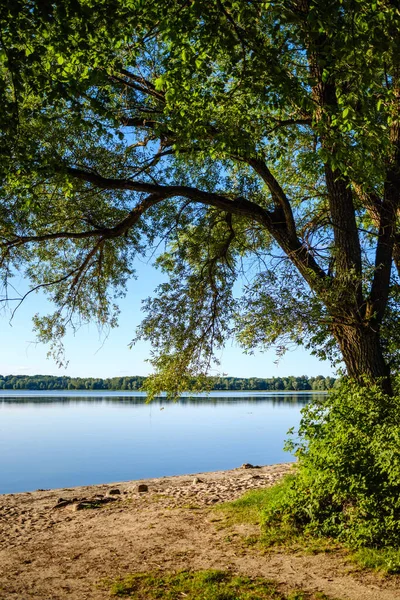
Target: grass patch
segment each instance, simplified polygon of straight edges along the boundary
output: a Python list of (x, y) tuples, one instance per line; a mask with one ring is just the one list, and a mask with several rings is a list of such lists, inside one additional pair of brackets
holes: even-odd
[(268, 500), (268, 492), (273, 488), (268, 488), (266, 489), (260, 489), (248, 492), (240, 498), (231, 502), (224, 503), (214, 507), (214, 511), (222, 511), (225, 517), (225, 525), (245, 523), (252, 524), (260, 524), (261, 518), (261, 512)]
[(322, 552), (329, 552), (342, 548), (330, 538), (314, 537), (299, 530), (288, 521), (284, 521), (277, 516), (270, 518), (276, 506), (281, 506), (288, 486), (293, 478), (290, 474), (280, 483), (268, 488), (251, 491), (235, 501), (221, 505), (215, 509), (223, 512), (225, 516), (225, 527), (237, 524), (256, 524), (260, 526), (260, 533), (257, 537), (253, 535), (243, 541), (248, 545), (269, 548), (275, 547), (280, 550), (284, 549), (294, 551), (302, 550), (307, 553), (315, 554)]
[(394, 548), (375, 549), (369, 548), (363, 548), (358, 550), (351, 555), (351, 560), (361, 567), (382, 572), (386, 574), (400, 574), (400, 549)]
[(400, 548), (362, 548), (355, 551), (331, 538), (322, 536), (318, 537), (298, 528), (289, 520), (285, 520), (282, 510), (285, 504), (285, 496), (293, 476), (289, 475), (279, 483), (269, 488), (255, 490), (247, 493), (242, 497), (232, 502), (215, 507), (215, 510), (222, 511), (225, 516), (225, 526), (231, 526), (237, 524), (260, 524), (260, 533), (243, 539), (243, 545), (256, 547), (260, 550), (275, 549), (279, 551), (300, 552), (308, 554), (329, 553), (334, 552), (346, 556), (359, 567), (377, 571), (384, 574), (400, 574)]
[(326, 596), (319, 594), (314, 595), (295, 590), (288, 593), (280, 592), (274, 583), (262, 578), (253, 578), (235, 575), (225, 571), (209, 570), (208, 571), (192, 572), (184, 571), (173, 574), (157, 573), (142, 573), (131, 575), (113, 582), (108, 582), (107, 586), (114, 597), (126, 597), (138, 600), (175, 600), (182, 598), (189, 600), (329, 600)]

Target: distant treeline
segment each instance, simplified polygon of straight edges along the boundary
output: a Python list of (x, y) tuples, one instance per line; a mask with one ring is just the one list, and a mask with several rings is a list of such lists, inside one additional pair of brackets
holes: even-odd
[[(122, 377), (117, 377), (105, 379), (95, 378), (85, 378), (63, 377), (40, 375), (31, 376), (19, 375), (10, 375), (4, 376), (0, 375), (0, 389), (32, 390), (125, 390), (140, 391), (146, 378), (142, 376)], [(333, 387), (335, 383), (335, 378), (322, 376), (310, 377), (304, 376), (298, 377), (291, 376), (287, 377), (257, 378), (219, 377), (213, 379), (213, 390), (241, 391), (245, 390), (258, 391), (291, 391), (314, 390), (327, 390)]]

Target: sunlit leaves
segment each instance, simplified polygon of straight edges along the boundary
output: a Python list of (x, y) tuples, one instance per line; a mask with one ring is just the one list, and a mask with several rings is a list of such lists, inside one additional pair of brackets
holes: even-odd
[[(123, 292), (134, 255), (154, 252), (168, 280), (145, 305), (146, 315), (138, 334), (154, 343), (153, 363), (173, 388), (203, 375), (218, 359), (218, 353), (231, 333), (250, 351), (257, 346), (309, 343), (322, 357), (330, 354), (333, 347), (326, 306), (336, 310), (340, 293), (348, 285), (360, 285), (368, 296), (374, 274), (373, 254), (378, 228), (366, 201), (368, 194), (382, 195), (386, 169), (394, 155), (391, 133), (398, 118), (397, 74), (400, 20), (398, 9), (383, 0), (294, 3), (221, 0), (217, 2), (154, 0), (87, 0), (46, 3), (16, 1), (3, 3), (0, 12), (3, 33), (0, 41), (1, 161), (2, 190), (0, 212), (4, 279), (17, 267), (24, 270), (34, 286), (43, 284), (56, 305), (56, 314), (36, 321), (42, 340), (61, 339), (66, 327), (94, 318), (102, 326), (115, 323), (114, 297)], [(337, 266), (332, 213), (324, 174), (330, 170), (352, 190), (363, 255), (363, 274), (357, 279), (351, 269), (336, 287)], [(190, 186), (233, 202), (250, 201), (269, 222), (211, 208), (176, 194), (147, 210), (133, 227), (114, 237), (107, 237), (143, 200), (143, 195), (112, 184), (116, 179), (164, 185)], [(292, 247), (311, 258), (327, 277), (311, 291), (282, 259), (295, 262)], [(389, 324), (397, 323), (397, 300), (392, 287)], [(294, 233), (281, 215), (285, 201), (293, 213)], [(261, 160), (270, 172), (269, 181), (251, 166)], [(88, 174), (87, 182), (73, 176), (71, 168)], [(270, 178), (278, 182), (286, 200), (279, 198)], [(102, 176), (103, 184), (95, 185), (89, 176)], [(45, 236), (65, 232), (71, 235), (52, 239)], [(38, 243), (22, 240), (37, 236)]]

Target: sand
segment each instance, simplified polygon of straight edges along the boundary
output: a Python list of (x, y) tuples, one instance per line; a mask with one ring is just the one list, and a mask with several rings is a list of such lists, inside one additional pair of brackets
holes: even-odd
[[(243, 537), (256, 533), (254, 525), (222, 527), (224, 516), (213, 508), (224, 501), (238, 498), (249, 489), (272, 485), (293, 467), (290, 463), (256, 468), (239, 468), (234, 470), (55, 490), (46, 490), (16, 494), (0, 495), (0, 600), (105, 600), (111, 597), (103, 582), (107, 578), (115, 578), (130, 573), (159, 570), (174, 571), (182, 570), (221, 569), (252, 576), (261, 576), (274, 580), (284, 589), (300, 588), (312, 593), (317, 591), (342, 600), (400, 600), (400, 578), (384, 578), (372, 573), (361, 572), (347, 562), (344, 557), (325, 554), (313, 555), (267, 552), (243, 545)], [(147, 491), (139, 492), (139, 484), (147, 486)]]

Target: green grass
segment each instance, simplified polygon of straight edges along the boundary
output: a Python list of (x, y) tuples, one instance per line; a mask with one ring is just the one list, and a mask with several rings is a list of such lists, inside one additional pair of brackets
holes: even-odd
[(282, 506), (286, 490), (292, 476), (287, 476), (282, 482), (269, 488), (250, 491), (237, 500), (214, 508), (225, 515), (224, 525), (228, 527), (237, 524), (260, 524), (260, 533), (243, 539), (243, 544), (261, 549), (276, 549), (280, 551), (296, 552), (300, 551), (309, 554), (332, 552), (339, 553), (362, 568), (374, 570), (384, 574), (400, 574), (400, 548), (384, 548), (380, 549), (364, 548), (355, 551), (327, 537), (316, 537), (293, 526), (289, 521), (285, 521), (275, 509)]
[[(258, 536), (253, 535), (243, 541), (246, 545), (267, 548), (275, 547), (279, 550), (283, 549), (295, 551), (301, 550), (305, 552), (314, 554), (322, 552), (329, 552), (340, 549), (339, 545), (329, 538), (317, 538), (300, 531), (288, 522), (277, 519), (272, 519), (266, 524), (265, 512), (273, 510), (274, 506), (281, 504), (282, 497), (285, 493), (285, 485), (279, 484), (268, 488), (251, 491), (247, 493), (242, 497), (232, 502), (223, 504), (215, 509), (223, 512), (225, 516), (225, 526), (231, 526), (237, 524), (260, 524), (260, 532)], [(285, 481), (287, 486), (292, 476), (288, 476)]]
[(288, 593), (279, 592), (274, 583), (260, 577), (254, 578), (239, 576), (224, 571), (208, 570), (209, 571), (192, 572), (184, 571), (173, 574), (159, 573), (141, 573), (128, 576), (106, 584), (112, 596), (117, 597), (131, 598), (135, 600), (176, 600), (180, 599), (191, 600), (329, 600), (326, 596), (319, 594), (314, 595), (295, 590)]
[(218, 505), (213, 509), (216, 511), (222, 511), (225, 517), (225, 524), (238, 524), (242, 523), (255, 524), (260, 524), (261, 512), (267, 502), (269, 497), (269, 493), (272, 488), (268, 488), (266, 489), (261, 489), (248, 492), (240, 498), (234, 501)]
[(371, 548), (363, 548), (351, 554), (351, 559), (358, 565), (364, 568), (375, 570), (388, 574), (400, 574), (400, 549), (396, 548), (375, 549)]

